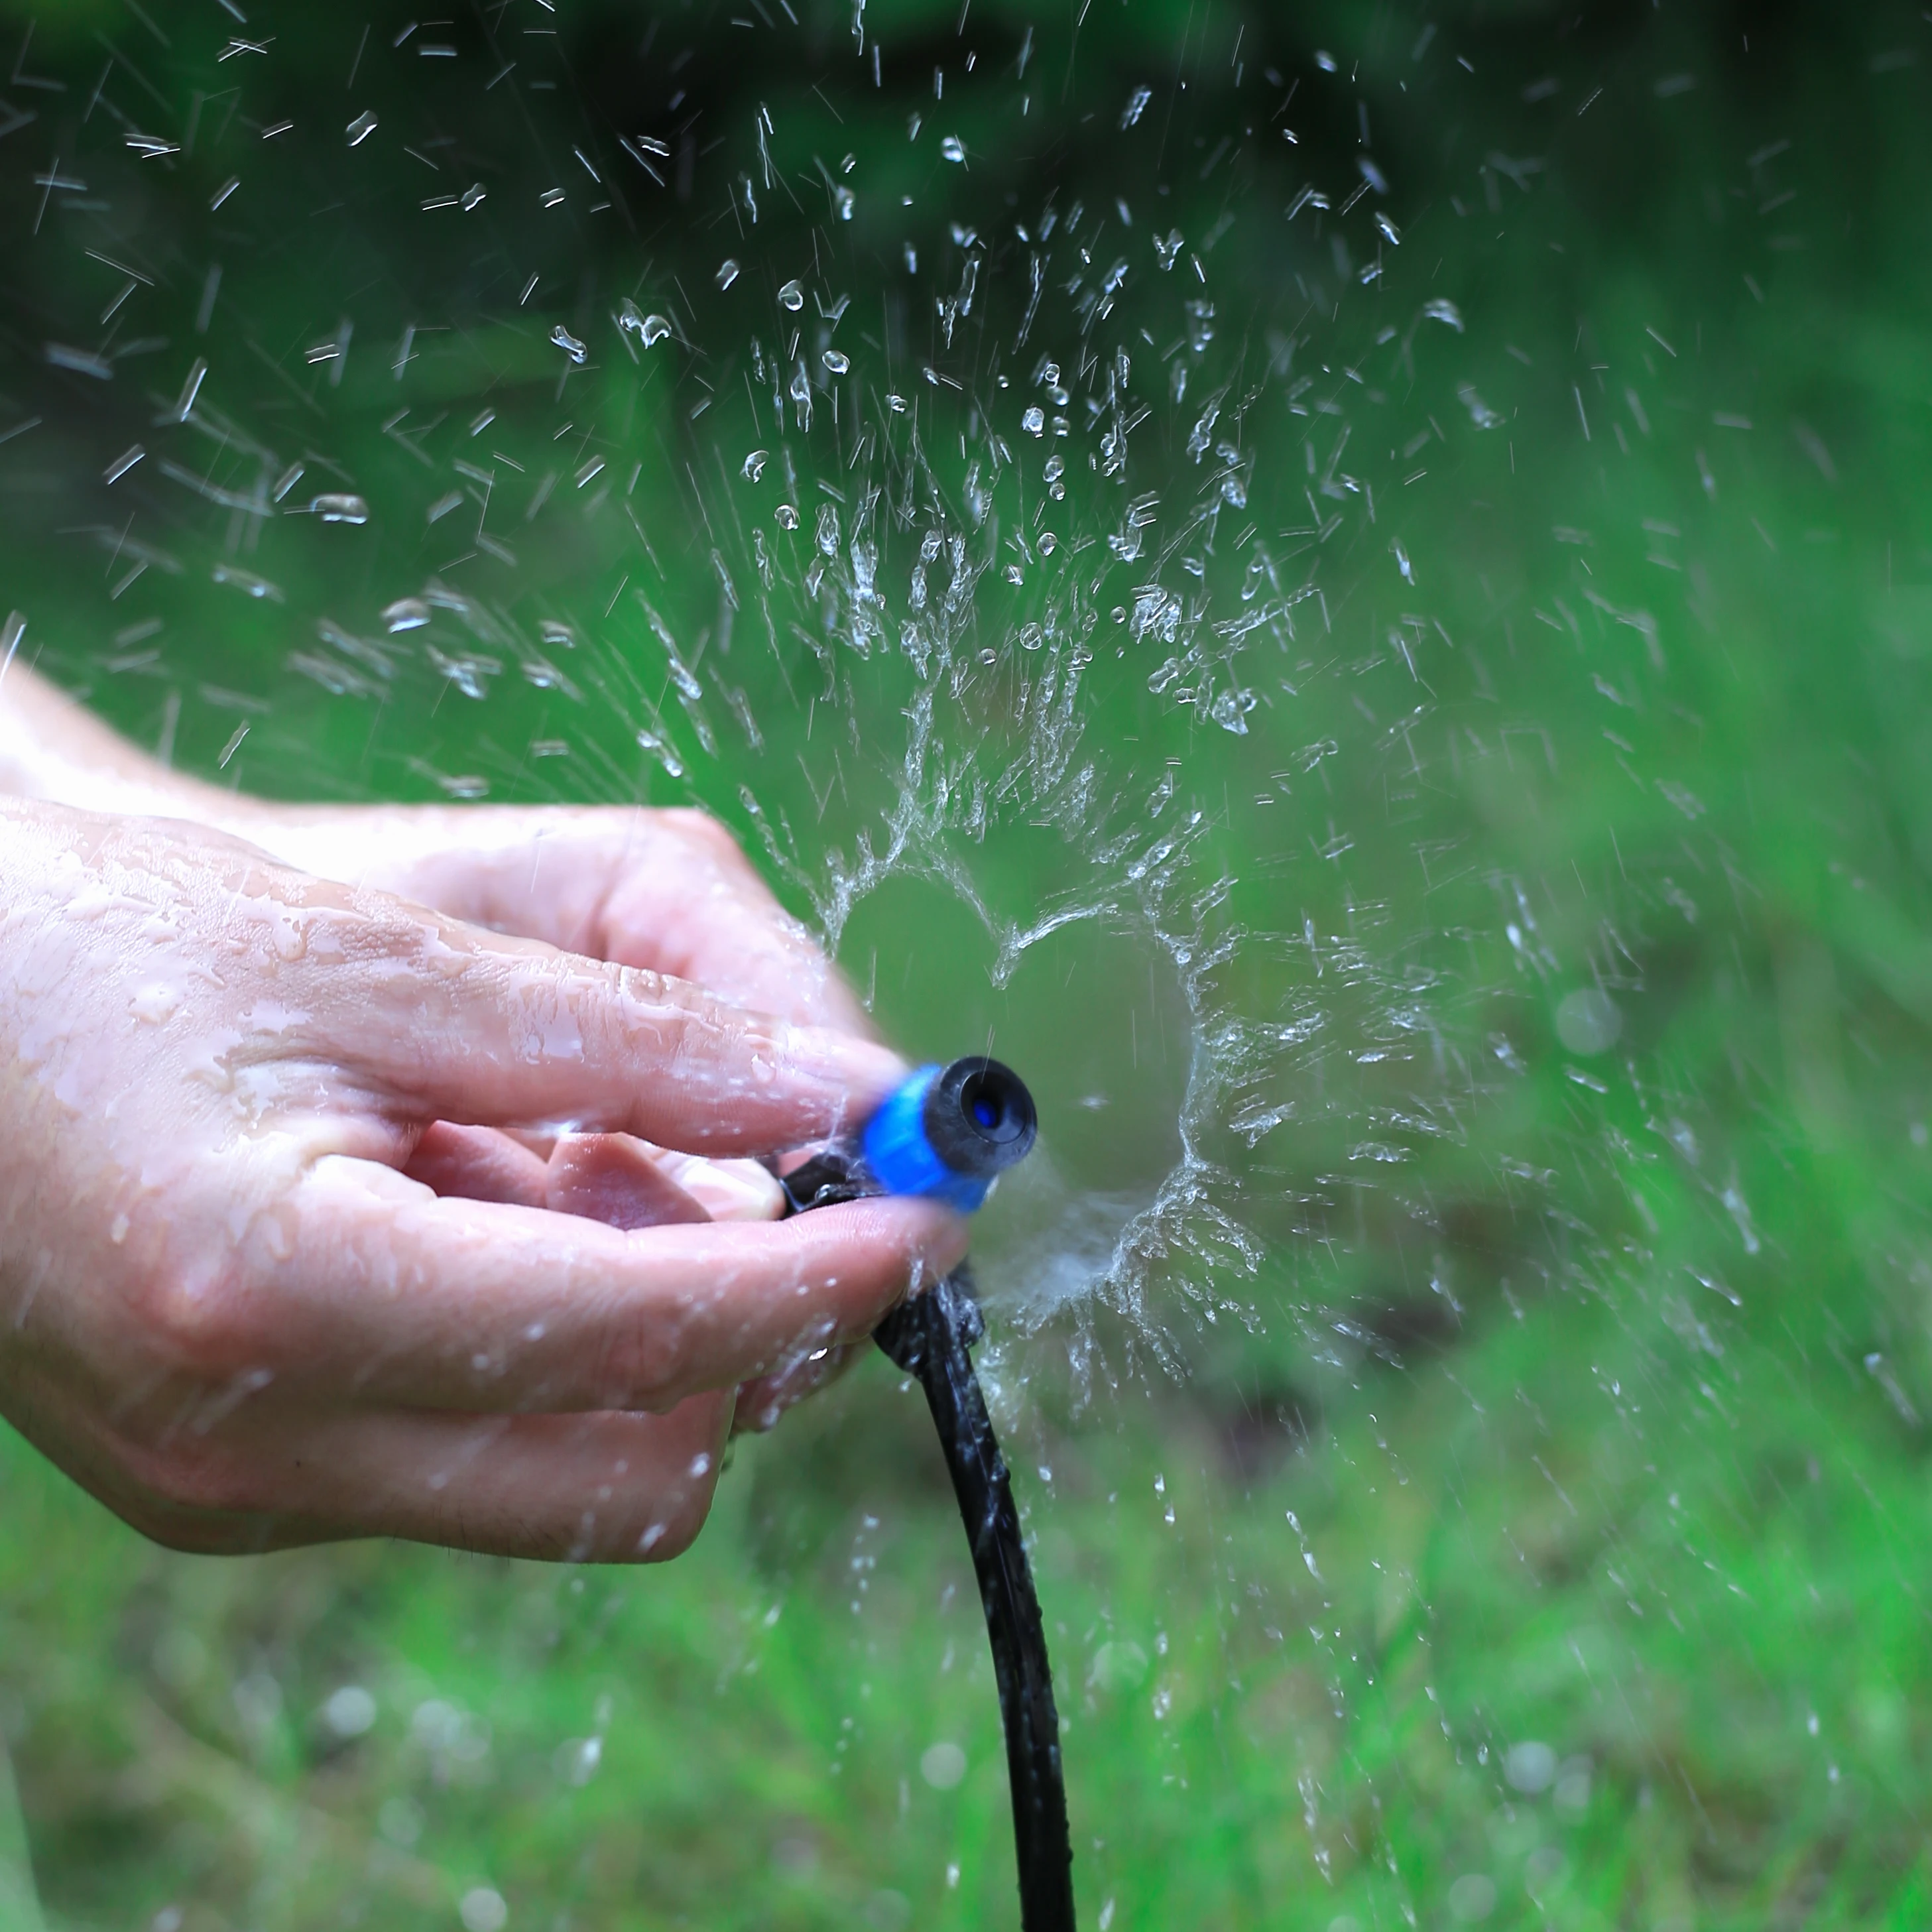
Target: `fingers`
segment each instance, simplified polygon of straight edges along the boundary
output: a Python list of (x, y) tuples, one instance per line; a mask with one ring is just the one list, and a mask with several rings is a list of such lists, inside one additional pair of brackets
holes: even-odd
[[(550, 1163), (518, 1140), (494, 1129), (458, 1126), (437, 1121), (424, 1131), (400, 1172), (443, 1196), (516, 1204), (605, 1219), (620, 1228), (656, 1225), (661, 1220), (770, 1221), (782, 1216), (785, 1198), (778, 1183), (760, 1163), (748, 1160), (715, 1161), (664, 1150), (628, 1136), (560, 1136), (551, 1144)], [(568, 1196), (568, 1180), (579, 1172), (584, 1143), (621, 1142), (704, 1211), (642, 1218), (633, 1205), (623, 1219), (605, 1216), (592, 1201), (580, 1205)]]
[(860, 1342), (812, 1352), (774, 1372), (745, 1385), (738, 1390), (733, 1433), (766, 1433), (775, 1427), (785, 1413), (842, 1377), (870, 1345)]
[(578, 1562), (665, 1561), (683, 1552), (696, 1538), (710, 1510), (733, 1416), (732, 1397), (728, 1392), (691, 1397), (664, 1416), (620, 1413), (502, 1417), (410, 1415), (378, 1418), (375, 1426), (341, 1426), (336, 1462), (344, 1479), (316, 1501), (346, 1524), (369, 1523), (386, 1534), (500, 1555)]
[(871, 1111), (904, 1074), (904, 1063), (884, 1048), (830, 1028), (806, 1028), (726, 1004), (689, 982), (508, 940), (394, 904), (364, 955), (328, 962), (324, 1045), (379, 1093), (410, 1112), (470, 1125), (534, 1126), (559, 1122), (627, 1132), (691, 1152), (762, 1153), (831, 1135)]
[(710, 986), (722, 998), (791, 1021), (870, 1034), (864, 1011), (807, 931), (784, 912), (731, 836), (716, 820), (699, 812), (642, 808), (280, 808), (250, 835), (308, 872), (396, 892), (464, 921)]
[(655, 1148), (650, 1151), (656, 1164), (704, 1208), (710, 1219), (716, 1222), (762, 1222), (782, 1219), (786, 1210), (785, 1195), (777, 1178), (760, 1162), (749, 1160), (712, 1160)]
[(668, 1560), (690, 1546), (708, 1514), (734, 1411), (728, 1393), (692, 1397), (664, 1415), (619, 1413), (510, 1416), (388, 1412), (363, 1414), (245, 1412), (231, 1426), (200, 1438), (184, 1432), (151, 1444), (116, 1444), (113, 1476), (97, 1486), (112, 1508), (143, 1532), (172, 1546), (206, 1553), (236, 1553), (376, 1534), (488, 1553), (545, 1560), (631, 1562)]
[(547, 1206), (554, 1212), (589, 1218), (622, 1231), (708, 1222), (710, 1217), (703, 1206), (670, 1177), (652, 1159), (643, 1143), (623, 1135), (578, 1135), (560, 1139), (547, 1167)]
[(600, 952), (607, 958), (698, 982), (739, 1004), (804, 1024), (830, 1026), (870, 1036), (872, 1022), (810, 932), (786, 913), (731, 836), (716, 820), (695, 811), (653, 812), (642, 838), (646, 850), (621, 867), (603, 905)]
[(928, 1203), (883, 1199), (854, 1203), (778, 1223), (662, 1226), (637, 1234), (513, 1205), (437, 1198), (374, 1163), (332, 1157), (317, 1162), (248, 1255), (255, 1285), (214, 1306), (202, 1302), (186, 1317), (191, 1367), (210, 1382), (265, 1365), (304, 1388), (338, 1388), (363, 1403), (514, 1412), (669, 1408), (689, 1394), (749, 1382), (806, 1354), (865, 1336), (910, 1288), (924, 1286), (958, 1263), (967, 1246), (964, 1222)]
[(456, 1126), (438, 1120), (425, 1130), (400, 1172), (442, 1196), (542, 1208), (547, 1203), (548, 1176), (545, 1162), (508, 1136), (490, 1129)]

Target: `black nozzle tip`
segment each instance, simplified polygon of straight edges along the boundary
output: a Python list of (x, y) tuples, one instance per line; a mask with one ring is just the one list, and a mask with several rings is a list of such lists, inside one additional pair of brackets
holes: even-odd
[(988, 1180), (1024, 1159), (1033, 1147), (1037, 1132), (1036, 1110), (1026, 1086), (1010, 1068), (987, 1057), (975, 1056), (958, 1059), (944, 1068), (929, 1090), (924, 1109), (924, 1124), (929, 1143), (943, 1163), (957, 1173)]

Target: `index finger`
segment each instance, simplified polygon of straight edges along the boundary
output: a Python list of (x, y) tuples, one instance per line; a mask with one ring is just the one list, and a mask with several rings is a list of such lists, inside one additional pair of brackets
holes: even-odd
[(958, 1264), (968, 1243), (964, 1222), (930, 1203), (888, 1199), (862, 1201), (784, 1222), (679, 1225), (626, 1232), (585, 1220), (515, 1205), (442, 1198), (375, 1163), (335, 1155), (318, 1162), (294, 1190), (292, 1247), (285, 1220), (250, 1272), (259, 1283), (217, 1318), (233, 1324), (234, 1372), (262, 1366), (310, 1386), (332, 1383), (360, 1402), (478, 1412), (550, 1412), (668, 1408), (688, 1395), (752, 1381), (814, 1351), (864, 1336), (901, 1298)]
[(777, 1013), (795, 1022), (834, 1027), (870, 1035), (874, 1029), (862, 1006), (812, 934), (786, 912), (729, 831), (715, 819), (696, 810), (662, 809), (651, 812), (607, 893), (602, 910), (601, 952), (622, 964), (646, 967), (700, 983), (740, 1004)]
[(283, 900), (298, 908), (304, 956), (296, 968), (307, 1009), (274, 1038), (274, 1052), (284, 1057), (296, 1041), (346, 1072), (362, 1093), (415, 1117), (473, 1126), (577, 1127), (624, 1132), (685, 1152), (764, 1154), (833, 1134), (868, 1114), (904, 1074), (903, 1062), (882, 1046), (835, 1028), (802, 1026), (733, 1005), (689, 981), (510, 938), (379, 894), (334, 904), (338, 889), (298, 880), (282, 882)]

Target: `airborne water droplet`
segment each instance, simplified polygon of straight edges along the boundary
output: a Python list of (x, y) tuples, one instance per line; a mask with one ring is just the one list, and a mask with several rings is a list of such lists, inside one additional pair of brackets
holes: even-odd
[(824, 352), (822, 358), (825, 368), (833, 375), (843, 375), (849, 371), (850, 367), (850, 358), (842, 352), (829, 349)]
[(361, 496), (346, 493), (326, 493), (314, 498), (308, 507), (324, 523), (362, 525), (369, 522), (369, 506)]
[(744, 460), (741, 472), (747, 480), (754, 483), (760, 480), (769, 458), (769, 452), (761, 448), (751, 452)]
[(782, 306), (790, 312), (796, 313), (801, 310), (804, 304), (804, 293), (801, 283), (795, 279), (787, 283), (779, 290), (778, 298)]
[(728, 290), (738, 278), (740, 271), (739, 263), (734, 260), (728, 258), (721, 265), (716, 273), (716, 284), (721, 290)]
[(550, 332), (549, 340), (555, 345), (563, 350), (574, 364), (583, 365), (587, 359), (587, 350), (585, 344), (571, 333), (564, 324), (559, 322)]
[(378, 126), (377, 117), (372, 111), (364, 111), (349, 124), (346, 130), (348, 143), (352, 148), (359, 146)]
[(646, 316), (640, 313), (634, 302), (627, 298), (622, 302), (618, 317), (620, 329), (637, 337), (644, 347), (650, 348), (674, 333), (672, 323), (664, 316), (656, 313)]
[(800, 526), (799, 512), (795, 506), (788, 502), (779, 505), (776, 514), (776, 520), (781, 527), (788, 531), (795, 531)]
[(392, 635), (426, 626), (430, 621), (431, 614), (428, 605), (421, 599), (406, 597), (390, 604), (380, 614), (386, 628)]
[(956, 136), (948, 136), (943, 140), (940, 148), (941, 157), (949, 162), (962, 165), (967, 159), (967, 151), (962, 142)]

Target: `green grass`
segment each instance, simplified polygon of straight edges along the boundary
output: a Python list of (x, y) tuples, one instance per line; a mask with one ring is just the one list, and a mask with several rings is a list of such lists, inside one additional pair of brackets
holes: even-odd
[[(1017, 1305), (1042, 1242), (1072, 1246), (1047, 1190), (1012, 1190), (987, 1226), (995, 1402), (1034, 1538), (1064, 1708), (1083, 1924), (1921, 1928), (1932, 1907), (1932, 1687), (1925, 1635), (1930, 530), (1917, 16), (1768, 32), (1744, 58), (1672, 20), (1445, 24), (1432, 56), (1411, 58), (1418, 28), (1332, 8), (1309, 26), (1362, 74), (1402, 237), (1360, 281), (1372, 199), (1347, 216), (1345, 275), (1309, 217), (1280, 214), (1302, 182), (1354, 178), (1355, 95), (1317, 77), (1280, 22), (1249, 22), (1306, 98), (1291, 151), (1271, 136), (1201, 174), (1257, 97), (1231, 90), (1237, 16), (1087, 34), (1067, 106), (988, 55), (983, 83), (948, 82), (970, 166), (950, 171), (904, 138), (954, 25), (879, 16), (891, 86), (816, 105), (760, 44), (706, 43), (697, 64), (728, 146), (702, 165), (693, 206), (644, 202), (640, 235), (559, 244), (508, 207), (534, 164), (490, 148), (490, 115), (454, 90), (436, 112), (494, 169), (488, 220), (456, 244), (354, 181), (342, 224), (290, 235), (149, 188), (148, 242), (172, 278), (155, 332), (184, 340), (207, 260), (228, 260), (211, 395), (278, 454), (326, 446), (377, 515), (363, 532), (268, 525), (254, 566), (286, 601), (263, 607), (208, 581), (227, 521), (151, 490), (110, 498), (90, 480), (152, 414), (131, 375), (96, 394), (55, 386), (16, 349), (5, 399), (47, 418), (9, 458), (10, 559), (45, 664), (151, 741), (211, 768), (240, 717), (252, 730), (228, 776), (283, 790), (698, 798), (746, 833), (902, 1040), (941, 1051), (990, 1030), (1048, 1105), (1048, 1148), (1072, 1192), (1112, 1188), (1144, 1203), (1174, 1164), (1184, 1118), (1193, 1164), (1119, 1285), (1053, 1315)], [(10, 1438), (0, 1444), (0, 1716), (56, 1927), (136, 1926), (176, 1906), (189, 1930), (452, 1923), (458, 1900), (488, 1884), (514, 1926), (827, 1928), (1014, 1922), (991, 1672), (969, 1577), (920, 1406), (882, 1362), (743, 1446), (697, 1548), (662, 1572), (578, 1571), (383, 1546), (212, 1564), (148, 1548)], [(1137, 215), (1109, 234), (1133, 272), (1093, 346), (1128, 348), (1149, 414), (1119, 479), (1070, 469), (1062, 542), (1007, 583), (1007, 552), (902, 651), (926, 530), (962, 535), (974, 559), (1040, 503), (1039, 452), (1016, 419), (1039, 355), (1079, 352), (1078, 296), (1050, 289), (1024, 354), (1010, 346), (1028, 296), (1024, 248), (1000, 251), (950, 352), (928, 302), (958, 291), (949, 224), (1036, 224), (1047, 186)], [(449, 556), (424, 508), (481, 408), (534, 477), (560, 411), (638, 483), (515, 499), (513, 566), (486, 558), (446, 572), (486, 604), (503, 672), (476, 700), (419, 655), (388, 695), (327, 694), (287, 656), (316, 619), (368, 634)], [(741, 402), (785, 278), (824, 246), (826, 292), (854, 291), (860, 420), (772, 430), (767, 386)], [(801, 184), (849, 149), (860, 201), (849, 232), (773, 191), (758, 230), (719, 238), (735, 172), (755, 166), (746, 102), (767, 97), (778, 164)], [(74, 220), (22, 262), (16, 341), (80, 329), (98, 301)], [(402, 381), (352, 356), (339, 392), (302, 349), (332, 331), (361, 262), (359, 338), (391, 344), (434, 292), (443, 334)], [(1174, 545), (1227, 466), (1187, 452), (1204, 398), (1226, 386), (1248, 503)], [(671, 305), (710, 358), (620, 359), (608, 311), (632, 288)], [(66, 528), (139, 507), (158, 564), (122, 598)], [(861, 470), (895, 492), (877, 523), (880, 635), (844, 549)], [(1158, 157), (1114, 124), (1140, 76), (1191, 76)], [(520, 681), (543, 617), (578, 626), (581, 698)], [(1210, 612), (1171, 643), (1116, 622), (1156, 579)], [(1557, 1029), (1566, 995), (1601, 987), (1624, 1030), (1612, 1048), (1571, 1051)], [(655, 111), (589, 20), (593, 106)], [(596, 369), (559, 396), (550, 323), (604, 328)], [(819, 482), (848, 488), (840, 553), (810, 589)], [(1107, 561), (1125, 505), (1162, 494), (1148, 557)], [(1205, 246), (1200, 276), (1162, 275), (1147, 210)], [(448, 422), (419, 463), (381, 424), (403, 404)], [(678, 706), (641, 589), (707, 694)], [(1210, 628), (1307, 584), (1317, 593), (1238, 638)], [(377, 1714), (346, 1741), (320, 1714), (345, 1684)], [(386, 119), (406, 124), (415, 70), (374, 74)], [(710, 278), (728, 246), (758, 297), (735, 309)], [(920, 1760), (940, 1741), (967, 1762), (935, 1789)], [(261, 206), (308, 208), (293, 160)], [(1212, 342), (1185, 340), (1184, 306), (1211, 296)], [(1068, 62), (1065, 22), (1042, 26), (1040, 72)], [(1016, 951), (1043, 910), (1091, 914)], [(112, 641), (151, 612), (155, 657)], [(794, 487), (805, 527), (788, 538), (772, 512)]]

